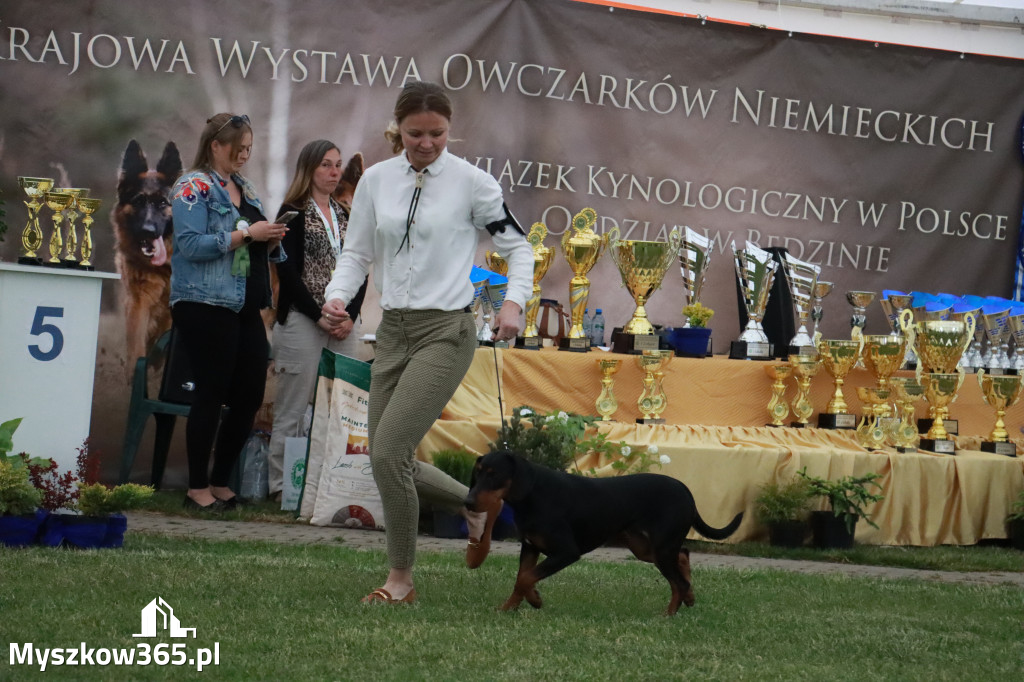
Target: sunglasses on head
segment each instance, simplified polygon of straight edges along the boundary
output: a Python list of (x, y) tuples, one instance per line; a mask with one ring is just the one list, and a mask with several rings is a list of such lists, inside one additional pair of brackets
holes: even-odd
[(214, 138), (229, 124), (236, 128), (240, 128), (244, 125), (250, 125), (250, 118), (246, 115), (233, 115), (220, 126), (215, 133)]

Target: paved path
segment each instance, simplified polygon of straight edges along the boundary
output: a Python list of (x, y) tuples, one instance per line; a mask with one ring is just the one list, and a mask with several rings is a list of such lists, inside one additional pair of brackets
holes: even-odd
[[(292, 544), (329, 544), (364, 550), (384, 550), (384, 533), (377, 531), (313, 526), (305, 524), (235, 521), (163, 515), (151, 512), (128, 512), (128, 530), (134, 532), (213, 540), (253, 540)], [(873, 566), (693, 553), (693, 565), (701, 567), (726, 567), (736, 569), (771, 569), (811, 574), (838, 574), (889, 579), (905, 578), (981, 585), (1010, 584), (1024, 588), (1024, 573), (1002, 572), (974, 572), (970, 573)], [(418, 544), (418, 551), (463, 552), (466, 540), (436, 538), (421, 534)], [(632, 560), (632, 554), (624, 548), (602, 547), (585, 556), (585, 560), (612, 561)], [(519, 542), (494, 542), (491, 554), (518, 556)]]

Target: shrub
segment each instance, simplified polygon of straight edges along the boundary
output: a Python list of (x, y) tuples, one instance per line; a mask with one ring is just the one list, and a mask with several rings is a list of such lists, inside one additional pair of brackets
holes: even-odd
[(443, 449), (432, 454), (433, 465), (462, 484), (469, 486), (477, 455), (461, 449)]
[(772, 482), (761, 486), (760, 491), (754, 502), (754, 509), (756, 517), (763, 523), (775, 523), (789, 521), (804, 521), (809, 514), (812, 495), (810, 485), (806, 479), (798, 478), (783, 484)]

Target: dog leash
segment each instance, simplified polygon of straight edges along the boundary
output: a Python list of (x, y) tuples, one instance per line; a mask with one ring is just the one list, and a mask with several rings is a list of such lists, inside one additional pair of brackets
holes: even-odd
[(502, 439), (503, 449), (508, 449), (508, 442), (507, 438), (508, 432), (508, 426), (504, 416), (502, 395), (500, 374), (498, 364), (497, 346), (492, 346), (494, 360), (498, 398), (499, 408), (499, 414), (502, 424)]

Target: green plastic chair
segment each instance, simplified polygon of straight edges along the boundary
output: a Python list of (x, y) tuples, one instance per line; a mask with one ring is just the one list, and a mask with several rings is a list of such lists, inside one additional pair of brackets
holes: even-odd
[(120, 477), (120, 482), (125, 483), (129, 479), (144, 431), (150, 416), (157, 422), (152, 465), (151, 484), (159, 490), (166, 464), (177, 416), (187, 417), (191, 406), (183, 402), (174, 402), (150, 398), (148, 394), (147, 375), (150, 362), (156, 363), (163, 357), (166, 371), (168, 347), (172, 331), (166, 331), (156, 342), (148, 355), (137, 359), (133, 377), (131, 399), (123, 444)]

